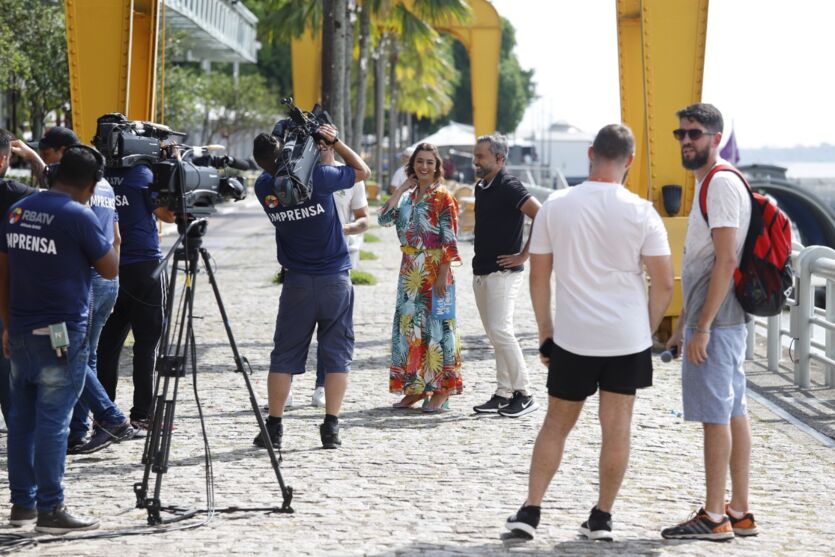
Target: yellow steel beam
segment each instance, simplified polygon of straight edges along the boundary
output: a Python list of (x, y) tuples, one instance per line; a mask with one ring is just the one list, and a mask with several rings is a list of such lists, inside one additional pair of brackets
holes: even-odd
[(66, 27), (73, 127), (83, 142), (89, 143), (95, 132), (96, 120), (104, 112), (127, 112), (129, 79), (131, 18), (133, 1), (129, 0), (65, 0)]
[(66, 26), (73, 126), (82, 141), (89, 142), (95, 133), (96, 119), (106, 112), (121, 112), (134, 119), (153, 120), (155, 101), (155, 80), (157, 53), (157, 34), (160, 0), (65, 0)]
[[(632, 128), (636, 138), (636, 158), (627, 183), (630, 190), (651, 201), (663, 216), (668, 231), (676, 277), (679, 281), (688, 214), (693, 201), (695, 184), (692, 174), (681, 166), (679, 146), (670, 133), (678, 124), (675, 114), (677, 110), (701, 100), (708, 4), (708, 0), (617, 0), (617, 12), (622, 120)], [(682, 185), (682, 203), (677, 216), (668, 213), (663, 205), (662, 187), (669, 184)], [(682, 306), (681, 292), (679, 286), (667, 312), (667, 316), (679, 316)]]
[[(470, 0), (472, 15), (471, 20), (465, 24), (452, 24), (437, 27), (439, 31), (450, 33), (460, 40), (467, 50), (471, 61), (473, 118), (476, 136), (495, 132), (497, 116), (498, 84), (501, 37), (501, 21), (494, 7), (486, 0)], [(315, 35), (309, 30), (302, 36), (292, 40), (291, 45), (292, 54), (293, 90), (296, 103), (304, 109), (309, 110), (321, 97), (321, 31)], [(399, 0), (410, 5), (412, 0)]]
[(291, 46), (291, 53), (293, 88), (293, 96), (296, 104), (304, 110), (311, 110), (316, 103), (321, 100), (321, 79), (322, 75), (321, 66), (322, 60), (321, 56), (322, 44), (321, 31), (314, 34), (312, 29), (308, 29), (300, 37), (292, 39)]
[(155, 113), (155, 102), (158, 37), (160, 4), (160, 0), (134, 0), (134, 5), (131, 44), (130, 71), (130, 88), (128, 92), (128, 118), (138, 120), (153, 121)]

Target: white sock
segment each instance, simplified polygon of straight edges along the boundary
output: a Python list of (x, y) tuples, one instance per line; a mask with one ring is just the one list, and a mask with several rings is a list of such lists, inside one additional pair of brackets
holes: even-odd
[(721, 522), (724, 517), (724, 515), (720, 514), (716, 514), (706, 510), (706, 513), (712, 522), (717, 523)]
[(741, 512), (734, 509), (728, 505), (727, 510), (729, 515), (736, 519), (740, 519), (744, 517), (746, 513), (745, 512)]

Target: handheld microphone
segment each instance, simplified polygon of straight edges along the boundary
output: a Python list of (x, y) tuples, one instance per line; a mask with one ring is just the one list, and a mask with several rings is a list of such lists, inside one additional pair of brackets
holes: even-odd
[(675, 359), (678, 355), (678, 346), (674, 345), (668, 350), (663, 351), (660, 355), (662, 362), (667, 363)]

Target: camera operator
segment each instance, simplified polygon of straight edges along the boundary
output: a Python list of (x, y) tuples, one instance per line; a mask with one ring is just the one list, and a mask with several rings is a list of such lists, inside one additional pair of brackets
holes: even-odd
[[(277, 319), (268, 380), (269, 413), (267, 427), (272, 445), (280, 449), (283, 435), (282, 418), (286, 399), (291, 387), (291, 376), (304, 373), (307, 354), (314, 327), (318, 327), (319, 352), (326, 374), (325, 383), (326, 411), (325, 422), (319, 427), (323, 448), (335, 449), (340, 445), (338, 416), (347, 385), (354, 345), (353, 320), (353, 289), (348, 272), (351, 264), (333, 198), (334, 192), (351, 188), (355, 183), (366, 179), (371, 174), (368, 166), (358, 155), (338, 139), (336, 128), (325, 123), (317, 130), (321, 141), (331, 146), (347, 165), (318, 164), (313, 173), (311, 199), (293, 207), (282, 207), (274, 189), (274, 176), (279, 170), (280, 147), (276, 138), (267, 134), (261, 134), (255, 138), (253, 153), (256, 162), (266, 170), (256, 181), (255, 193), (276, 230), (277, 257), (285, 272)], [(259, 434), (253, 442), (263, 447), (266, 442)]]
[[(133, 437), (134, 431), (125, 416), (110, 398), (97, 377), (96, 352), (101, 332), (114, 307), (119, 285), (118, 277), (111, 279), (104, 278), (93, 269), (90, 296), (90, 314), (88, 334), (89, 353), (83, 390), (71, 419), (67, 454), (88, 454), (102, 449), (114, 442), (118, 442)], [(115, 202), (114, 190), (103, 177), (97, 183), (89, 203), (100, 224), (103, 233), (118, 255), (121, 240)], [(76, 134), (67, 128), (57, 126), (50, 129), (39, 142), (38, 147), (41, 159), (47, 164), (59, 164), (68, 146), (81, 144)], [(88, 417), (91, 410), (96, 425), (92, 439), (85, 439), (89, 428)]]
[[(11, 133), (4, 129), (0, 128), (0, 218), (5, 219), (10, 207), (22, 198), (37, 191), (17, 181), (3, 179), (9, 167), (12, 154), (18, 154), (21, 142), (17, 141)], [(0, 356), (0, 407), (4, 420), (8, 420), (9, 378), (9, 361), (4, 356)], [(3, 330), (2, 324), (0, 324), (0, 336)]]
[(98, 528), (98, 521), (76, 517), (68, 513), (63, 503), (63, 478), (69, 418), (83, 385), (88, 351), (86, 340), (91, 265), (104, 277), (115, 278), (118, 268), (118, 256), (103, 234), (95, 215), (85, 204), (93, 194), (102, 165), (101, 158), (90, 148), (78, 146), (67, 149), (61, 162), (50, 178), (52, 189), (29, 196), (16, 203), (2, 222), (0, 233), (0, 316), (6, 328), (3, 334), (4, 354), (12, 359), (8, 451), (8, 470), (12, 504), (10, 524), (16, 526), (36, 522), (36, 531), (55, 534)]
[(148, 429), (149, 415), (153, 397), (153, 373), (156, 349), (161, 336), (163, 320), (162, 285), (161, 279), (152, 276), (162, 258), (156, 219), (171, 223), (175, 221), (175, 214), (165, 207), (157, 207), (149, 188), (153, 180), (153, 173), (147, 165), (140, 164), (126, 168), (107, 168), (104, 176), (114, 189), (121, 237), (119, 272), (120, 281), (115, 306), (101, 333), (97, 354), (98, 376), (111, 400), (115, 401), (117, 388), (120, 353), (129, 332), (133, 332), (133, 373), (134, 393), (129, 417), (131, 425), (140, 436)]

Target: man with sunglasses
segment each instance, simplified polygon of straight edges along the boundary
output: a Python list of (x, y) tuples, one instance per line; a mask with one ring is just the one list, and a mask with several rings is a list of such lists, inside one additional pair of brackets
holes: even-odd
[[(682, 271), (684, 306), (676, 330), (667, 344), (668, 348), (677, 347), (682, 355), (682, 385), (684, 420), (703, 423), (706, 488), (706, 503), (691, 519), (661, 531), (664, 538), (720, 540), (757, 534), (757, 527), (752, 514), (748, 512), (748, 488), (751, 442), (746, 403), (746, 381), (743, 368), (748, 318), (733, 293), (733, 277), (743, 246), (751, 215), (751, 201), (745, 184), (733, 172), (719, 172), (711, 178), (706, 202), (707, 219), (703, 215), (698, 202), (693, 203), (689, 218)], [(704, 179), (714, 166), (727, 163), (718, 156), (723, 127), (723, 116), (713, 105), (701, 103), (689, 106), (679, 111), (680, 127), (672, 132), (680, 144), (683, 167), (694, 172), (697, 182), (696, 200)], [(730, 466), (733, 494), (729, 504), (725, 504), (726, 478)]]

